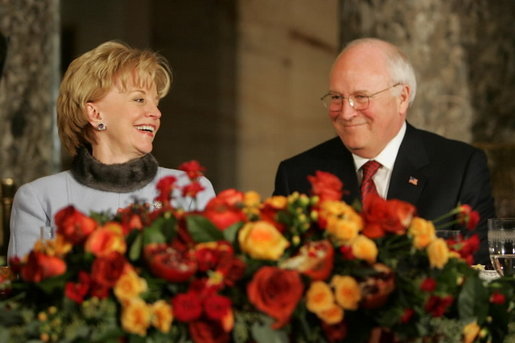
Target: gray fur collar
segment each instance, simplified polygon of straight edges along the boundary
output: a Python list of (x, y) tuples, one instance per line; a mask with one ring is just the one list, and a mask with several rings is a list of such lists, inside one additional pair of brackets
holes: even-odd
[(99, 190), (112, 192), (125, 193), (137, 190), (143, 187), (152, 181), (157, 172), (158, 164), (156, 160), (151, 154), (147, 154), (142, 157), (120, 164), (105, 165), (101, 163), (92, 156), (86, 148), (80, 148), (72, 163), (71, 171), (75, 179), (80, 183), (91, 188)]

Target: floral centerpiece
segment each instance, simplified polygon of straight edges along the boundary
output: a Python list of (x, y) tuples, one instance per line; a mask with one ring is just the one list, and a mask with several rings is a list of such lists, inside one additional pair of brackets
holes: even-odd
[[(414, 206), (401, 201), (369, 197), (360, 210), (341, 201), (343, 184), (334, 176), (320, 171), (309, 177), (313, 190), (311, 196), (294, 193), (287, 197), (275, 196), (262, 200), (257, 193), (225, 190), (212, 199), (203, 211), (185, 211), (179, 206), (184, 197), (194, 197), (202, 189), (197, 181), (204, 169), (194, 161), (181, 165), (191, 182), (180, 188), (175, 177), (164, 177), (157, 185), (157, 208), (138, 202), (113, 214), (105, 213), (82, 214), (70, 205), (56, 214), (57, 233), (55, 239), (38, 241), (27, 257), (10, 260), (11, 271), (18, 277), (1, 279), (0, 314), (0, 341), (9, 342), (374, 342), (503, 342), (514, 303), (514, 280), (507, 277), (484, 283), (470, 260), (478, 242), (475, 236), (447, 242), (436, 236), (434, 223), (417, 217)], [(451, 212), (457, 221), (473, 228), (478, 215), (464, 204)]]

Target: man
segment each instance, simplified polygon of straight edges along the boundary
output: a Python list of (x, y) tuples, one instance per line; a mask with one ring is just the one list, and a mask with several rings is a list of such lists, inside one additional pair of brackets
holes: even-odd
[(378, 39), (367, 38), (354, 41), (347, 45), (337, 58), (330, 73), (329, 92), (322, 99), (328, 110), (329, 117), (338, 136), (280, 163), (276, 176), (274, 195), (286, 195), (296, 191), (309, 194), (310, 186), (306, 176), (314, 175), (317, 170), (333, 173), (344, 182), (344, 201), (350, 204), (362, 199), (360, 188), (363, 176), (362, 167), (369, 161), (367, 165), (376, 164), (376, 173), (362, 182), (370, 182), (379, 195), (387, 199), (398, 199), (409, 202), (417, 207), (418, 215), (430, 220), (448, 212), (459, 204), (467, 204), (480, 213), (481, 219), (477, 228), (481, 243), (480, 251), (476, 256), (476, 263), (489, 264), (486, 220), (495, 216), (494, 206), (486, 157), (482, 151), (464, 143), (447, 139), (415, 128), (406, 122), (409, 105), (414, 101), (416, 90), (416, 80), (412, 66), (398, 48), (387, 42)]

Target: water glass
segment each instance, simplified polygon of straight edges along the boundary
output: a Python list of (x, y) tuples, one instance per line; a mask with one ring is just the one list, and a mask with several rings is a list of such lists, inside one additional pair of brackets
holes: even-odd
[(488, 220), (488, 241), (490, 258), (493, 268), (502, 276), (510, 276), (515, 274), (515, 218), (492, 218)]
[(53, 239), (55, 236), (55, 231), (56, 231), (55, 227), (51, 226), (41, 226), (40, 229), (40, 239), (42, 240), (46, 240)]

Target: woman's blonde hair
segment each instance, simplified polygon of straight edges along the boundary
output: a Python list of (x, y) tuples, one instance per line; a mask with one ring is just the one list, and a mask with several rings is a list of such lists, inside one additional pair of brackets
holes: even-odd
[(65, 73), (60, 86), (57, 102), (57, 121), (61, 142), (71, 155), (75, 155), (79, 146), (87, 146), (96, 141), (93, 132), (94, 128), (89, 124), (86, 109), (86, 103), (100, 100), (104, 97), (115, 83), (125, 89), (129, 81), (133, 81), (136, 85), (148, 88), (155, 84), (159, 99), (163, 98), (168, 93), (172, 80), (171, 70), (166, 59), (161, 55), (152, 51), (133, 48), (124, 43), (115, 41), (108, 41), (74, 59)]

